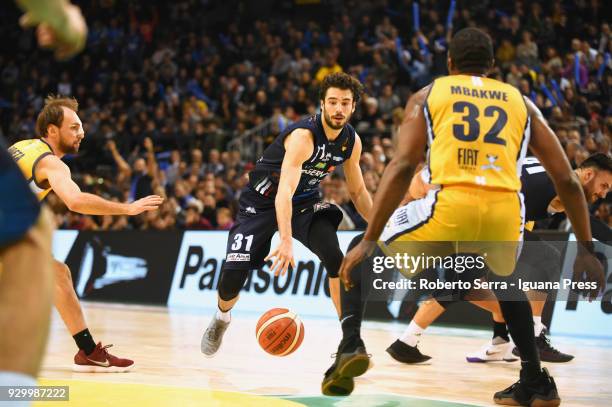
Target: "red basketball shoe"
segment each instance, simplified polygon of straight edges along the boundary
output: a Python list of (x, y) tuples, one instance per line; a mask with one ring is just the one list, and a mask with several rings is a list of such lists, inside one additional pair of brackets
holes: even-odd
[(94, 350), (91, 354), (87, 355), (81, 350), (75, 355), (74, 360), (73, 371), (88, 373), (120, 373), (130, 371), (134, 366), (134, 361), (127, 359), (119, 358), (108, 353), (107, 349), (113, 346), (112, 344), (103, 346), (99, 342)]

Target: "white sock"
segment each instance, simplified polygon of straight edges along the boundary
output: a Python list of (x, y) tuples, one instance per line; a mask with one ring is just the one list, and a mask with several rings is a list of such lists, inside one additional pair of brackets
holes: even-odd
[(534, 314), (533, 318), (534, 324), (534, 331), (535, 337), (538, 337), (546, 327), (542, 322), (541, 320), (541, 316), (535, 316)]
[(497, 345), (510, 343), (507, 340), (498, 336), (497, 336), (493, 338), (491, 343), (493, 344), (491, 345)]
[(219, 310), (217, 310), (216, 317), (217, 319), (227, 323), (231, 321), (231, 318), (230, 311), (223, 312)]
[(399, 340), (410, 346), (416, 346), (420, 339), (420, 337), (425, 330), (413, 321), (411, 321), (409, 325), (404, 332), (400, 337)]

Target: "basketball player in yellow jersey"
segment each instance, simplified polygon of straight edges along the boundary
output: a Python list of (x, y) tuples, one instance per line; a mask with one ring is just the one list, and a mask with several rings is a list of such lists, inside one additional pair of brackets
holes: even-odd
[[(109, 201), (92, 194), (82, 192), (78, 186), (71, 178), (70, 168), (59, 159), (67, 154), (77, 154), (84, 132), (81, 121), (77, 114), (78, 104), (74, 98), (48, 97), (42, 110), (37, 117), (36, 127), (40, 138), (18, 142), (9, 148), (10, 153), (22, 171), (39, 200), (43, 200), (52, 189), (69, 209), (79, 213), (97, 215), (136, 215), (145, 211), (156, 210), (162, 202), (162, 198), (158, 196), (149, 196), (129, 204)], [(105, 345), (95, 343), (87, 327), (83, 313), (73, 286), (70, 271), (66, 265), (55, 260), (55, 306), (80, 350), (75, 354), (73, 370), (81, 372), (125, 372), (134, 366), (133, 360), (118, 358), (108, 353), (107, 348), (113, 345)]]
[[(356, 266), (373, 251), (379, 239), (383, 250), (399, 253), (421, 255), (412, 251), (412, 247), (427, 248), (427, 241), (453, 242), (447, 255), (463, 251), (466, 246), (483, 255), (477, 242), (498, 241), (498, 246), (486, 246), (486, 262), (491, 270), (490, 281), (506, 282), (515, 264), (516, 250), (504, 250), (503, 241), (516, 242), (521, 238), (523, 226), (519, 176), (522, 159), (529, 145), (550, 175), (575, 230), (580, 245), (574, 267), (578, 275), (583, 273), (599, 287), (590, 294), (596, 295), (603, 284), (603, 268), (592, 253), (593, 247), (586, 202), (579, 180), (573, 172), (557, 139), (536, 107), (512, 86), (484, 77), (494, 63), (492, 41), (486, 33), (474, 28), (467, 28), (458, 32), (450, 42), (448, 62), (450, 76), (438, 79), (409, 98), (398, 137), (396, 154), (385, 170), (375, 197), (368, 227), (360, 242), (353, 241), (340, 269), (340, 276), (347, 290), (341, 290), (343, 340), (340, 344), (335, 363), (326, 373), (322, 385), (323, 394), (346, 395), (353, 390), (355, 377), (366, 372), (369, 362), (360, 333), (362, 311), (361, 286), (369, 293), (372, 271)], [(504, 298), (512, 297), (515, 301), (500, 301), (500, 306), (522, 358), (521, 381), (494, 395), (495, 403), (512, 405), (557, 406), (560, 402), (554, 381), (541, 367), (535, 343), (531, 309), (523, 292), (509, 285)], [(439, 186), (425, 197), (396, 209), (409, 185), (416, 167), (422, 160), (428, 146), (427, 163), (431, 176), (428, 181)]]

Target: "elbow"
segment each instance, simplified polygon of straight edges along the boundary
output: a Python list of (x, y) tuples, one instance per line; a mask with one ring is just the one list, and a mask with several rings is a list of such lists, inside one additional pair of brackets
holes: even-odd
[(582, 189), (581, 183), (577, 175), (572, 171), (572, 172), (559, 178), (557, 181), (558, 188), (567, 191), (575, 192), (583, 190)]
[(64, 200), (64, 202), (68, 209), (73, 212), (80, 212), (81, 208), (80, 201), (76, 196), (70, 196)]
[(396, 157), (389, 163), (389, 167), (393, 168), (398, 173), (403, 176), (411, 177), (414, 172), (416, 168), (416, 165), (413, 165), (411, 161), (407, 158), (403, 157)]
[(291, 202), (292, 194), (292, 193), (285, 188), (279, 188), (276, 194), (275, 199), (275, 203), (276, 205), (280, 205), (284, 203)]

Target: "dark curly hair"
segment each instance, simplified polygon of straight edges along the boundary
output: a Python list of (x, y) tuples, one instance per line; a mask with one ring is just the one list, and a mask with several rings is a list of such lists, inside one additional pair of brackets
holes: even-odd
[(320, 100), (325, 100), (326, 93), (329, 88), (338, 88), (343, 90), (350, 89), (352, 93), (354, 102), (357, 103), (360, 101), (363, 91), (363, 86), (357, 79), (343, 72), (333, 73), (326, 76), (320, 84), (319, 94)]
[(449, 47), (449, 54), (455, 68), (462, 73), (485, 73), (492, 67), (494, 57), (492, 40), (489, 35), (480, 29), (469, 27), (461, 30), (456, 33), (451, 40)]
[(594, 168), (598, 170), (606, 171), (612, 173), (612, 158), (606, 154), (600, 153), (595, 153), (583, 161), (579, 167), (580, 168)]

